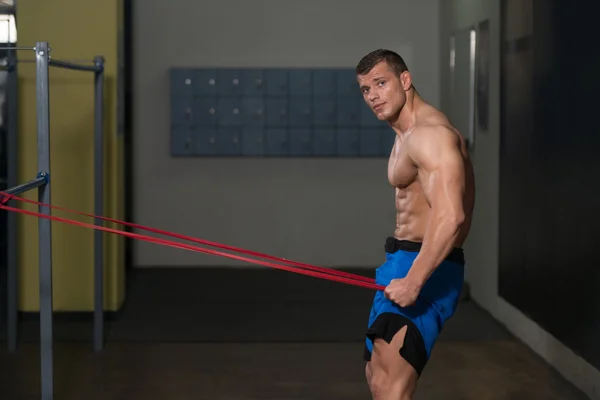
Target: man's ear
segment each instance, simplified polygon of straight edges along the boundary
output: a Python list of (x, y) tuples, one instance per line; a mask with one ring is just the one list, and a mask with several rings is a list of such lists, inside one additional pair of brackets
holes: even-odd
[(403, 89), (406, 91), (410, 89), (412, 85), (412, 77), (409, 71), (403, 71), (400, 76), (400, 80), (402, 84)]

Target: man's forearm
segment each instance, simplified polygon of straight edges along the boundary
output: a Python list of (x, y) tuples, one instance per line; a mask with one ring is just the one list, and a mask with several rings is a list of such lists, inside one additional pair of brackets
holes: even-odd
[(406, 277), (415, 282), (422, 287), (435, 270), (443, 261), (453, 248), (462, 224), (463, 216), (446, 215), (442, 216), (432, 216), (426, 234), (424, 238), (422, 247), (411, 268)]

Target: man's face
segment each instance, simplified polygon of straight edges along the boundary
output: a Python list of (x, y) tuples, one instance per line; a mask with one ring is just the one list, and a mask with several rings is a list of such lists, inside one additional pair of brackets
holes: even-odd
[(374, 66), (369, 72), (364, 75), (358, 75), (357, 78), (361, 92), (367, 105), (371, 108), (379, 120), (388, 120), (397, 116), (406, 102), (406, 91), (410, 88), (411, 82), (409, 72), (405, 71), (398, 77), (394, 71), (384, 60)]

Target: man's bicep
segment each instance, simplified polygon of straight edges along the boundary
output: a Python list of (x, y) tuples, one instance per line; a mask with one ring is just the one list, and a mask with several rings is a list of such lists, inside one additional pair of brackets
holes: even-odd
[(419, 170), (420, 181), (428, 201), (431, 207), (456, 208), (455, 212), (460, 212), (465, 186), (465, 175), (464, 160), (460, 150), (460, 143), (454, 134), (450, 133), (423, 135), (415, 147), (415, 161)]

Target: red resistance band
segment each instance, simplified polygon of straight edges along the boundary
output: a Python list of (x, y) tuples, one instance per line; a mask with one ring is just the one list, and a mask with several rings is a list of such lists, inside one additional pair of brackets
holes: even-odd
[[(16, 212), (28, 215), (82, 227), (99, 230), (139, 240), (187, 250), (210, 254), (234, 259), (282, 270), (367, 288), (378, 290), (385, 290), (384, 286), (376, 284), (372, 278), (327, 268), (324, 268), (280, 258), (265, 254), (195, 238), (145, 226), (59, 207), (26, 199), (0, 192), (0, 209)], [(9, 199), (13, 199), (24, 202), (75, 214), (98, 219), (126, 226), (159, 234), (206, 245), (277, 261), (283, 261), (286, 265), (276, 264), (205, 248), (181, 243), (164, 239), (160, 239), (144, 235), (126, 232), (121, 230), (108, 228), (102, 226), (94, 225), (20, 209), (4, 205)]]

